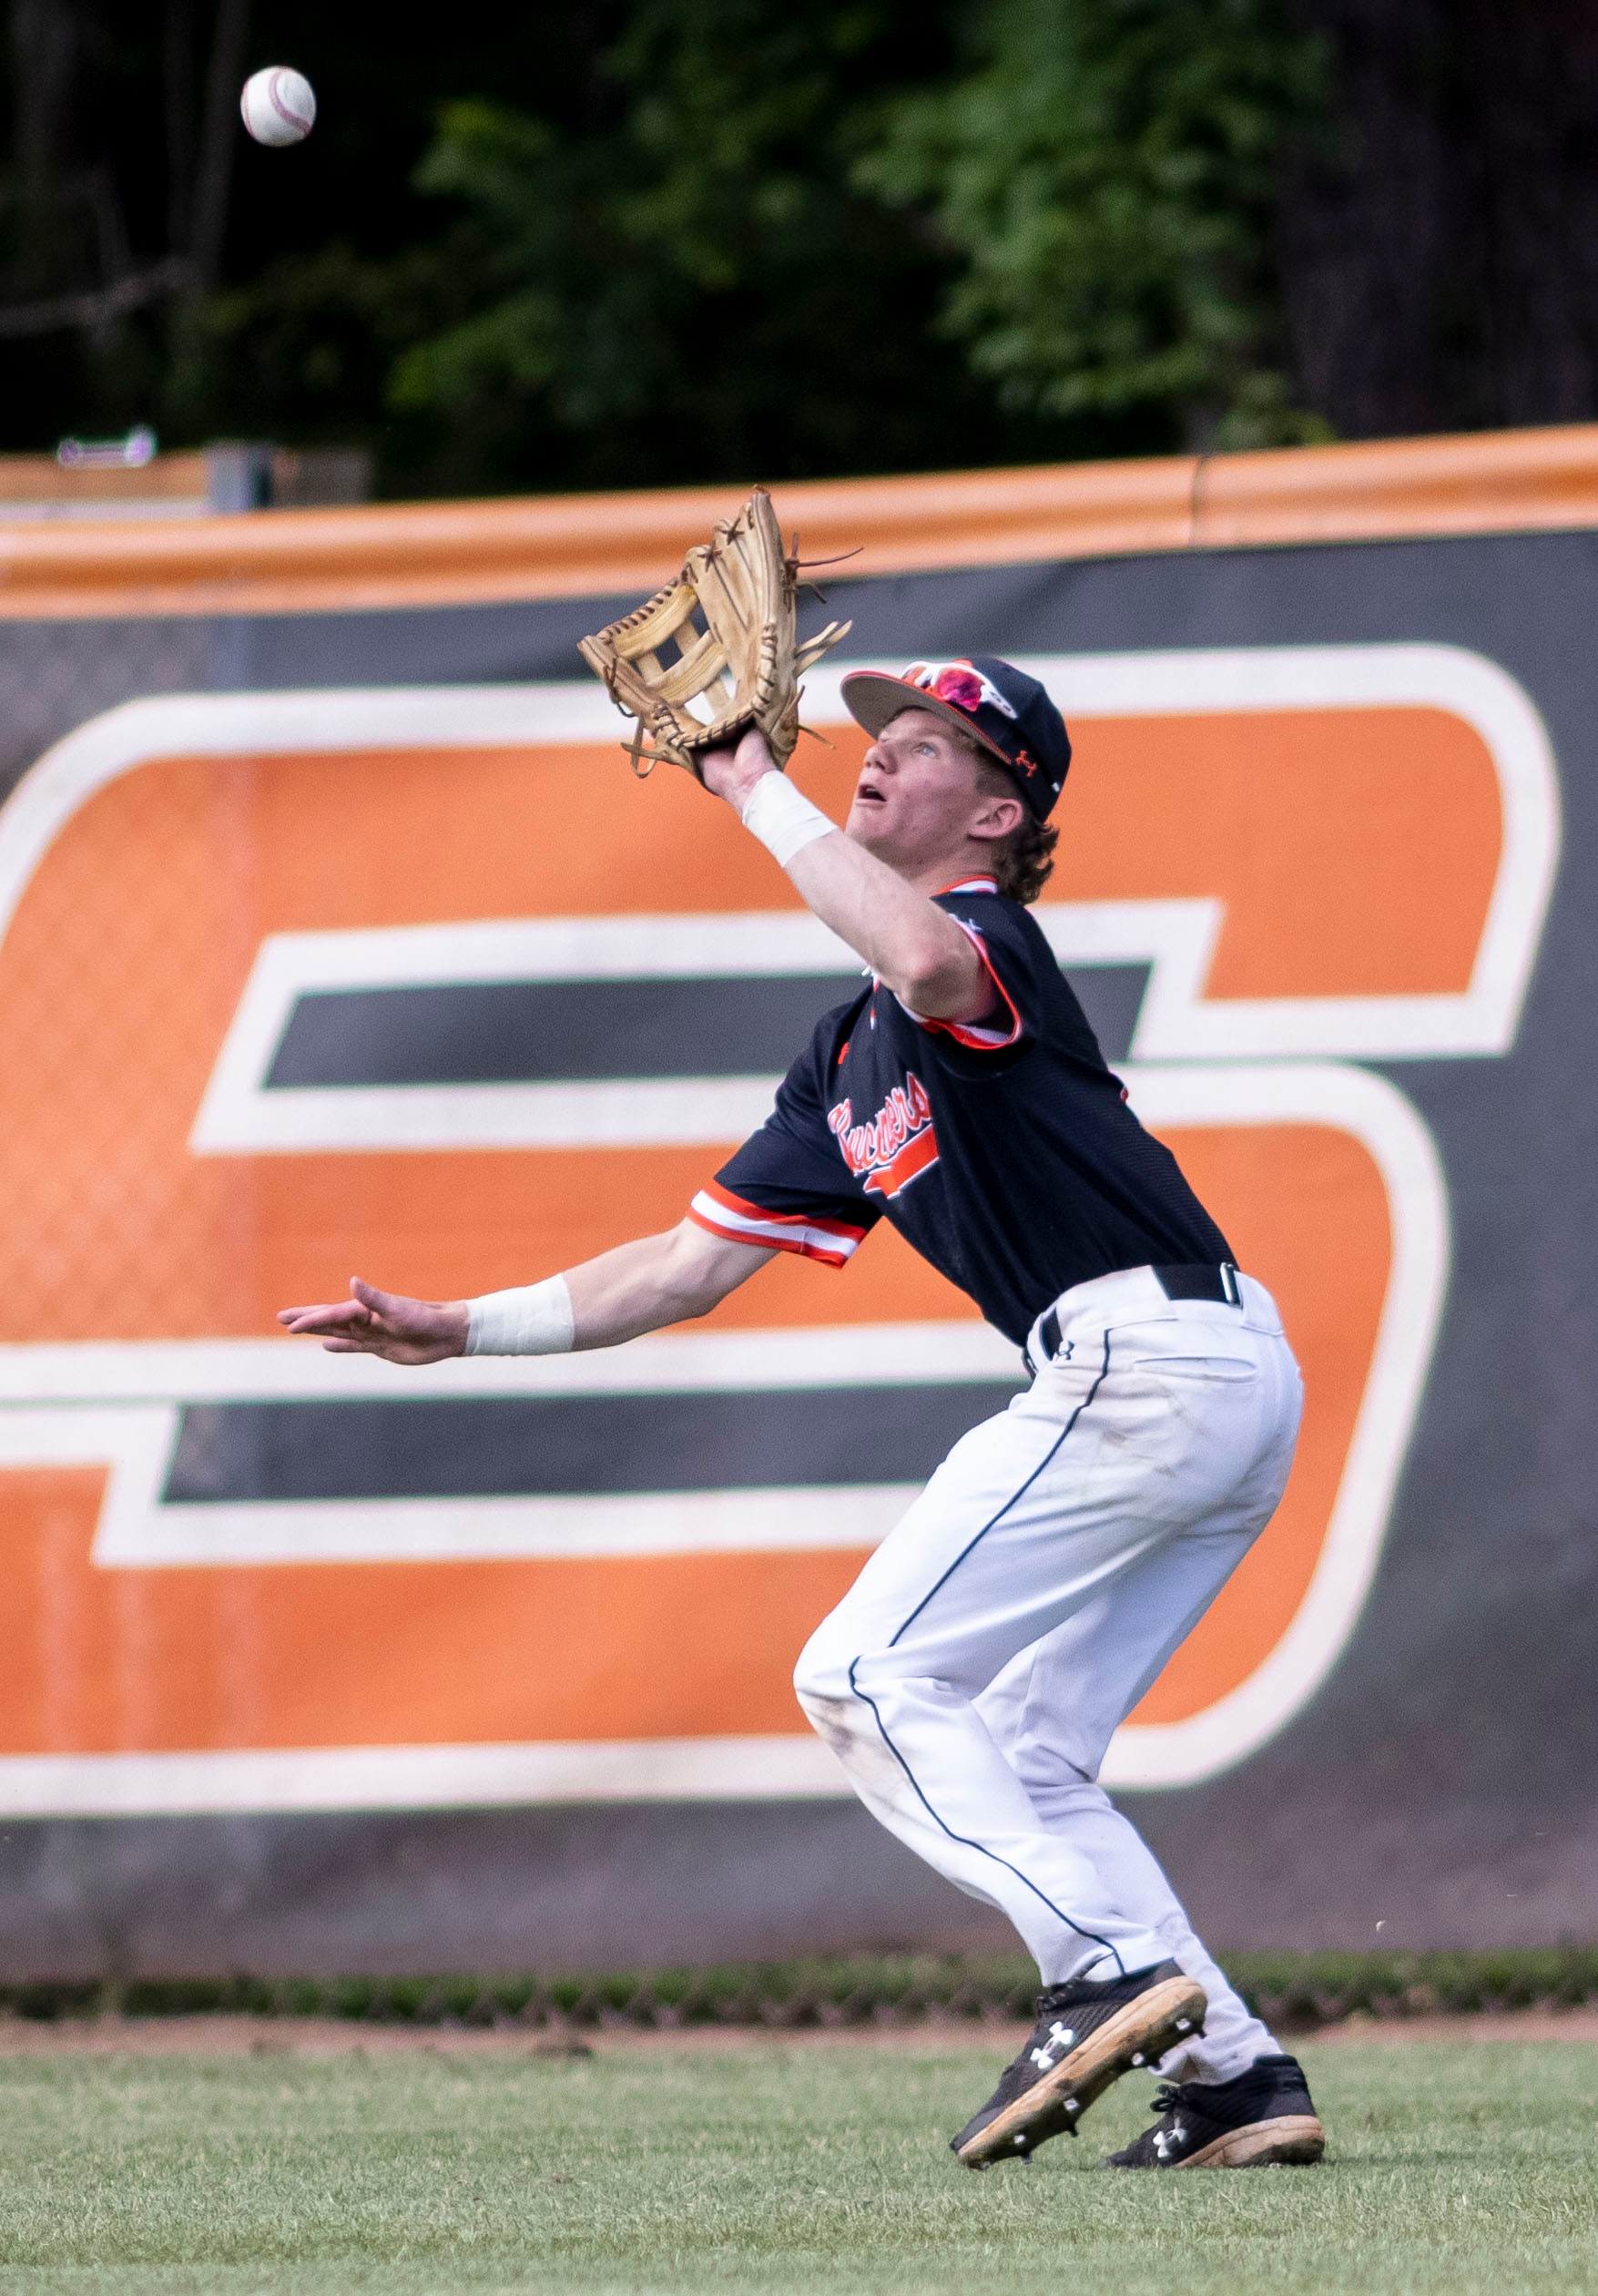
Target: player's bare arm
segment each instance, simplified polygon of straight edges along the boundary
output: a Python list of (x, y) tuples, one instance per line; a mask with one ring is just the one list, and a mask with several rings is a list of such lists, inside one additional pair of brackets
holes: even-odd
[[(613, 1346), (651, 1331), (705, 1315), (774, 1256), (771, 1250), (717, 1237), (687, 1220), (668, 1231), (630, 1241), (575, 1268), (555, 1281), (565, 1285), (570, 1302), (573, 1350)], [(321, 1338), (327, 1352), (375, 1354), (398, 1364), (418, 1367), (467, 1352), (471, 1316), (469, 1301), (430, 1301), (386, 1292), (354, 1277), (345, 1301), (282, 1310), (277, 1318), (293, 1335)]]
[[(1013, 832), (1023, 815), (1021, 801), (987, 786), (966, 749), (932, 713), (911, 708), (896, 717), (867, 751), (847, 822), (841, 830), (805, 844), (783, 865), (809, 907), (857, 952), (882, 982), (911, 1009), (930, 1018), (972, 1022), (993, 1004), (993, 985), (966, 933), (929, 897), (962, 876), (990, 868), (992, 847)], [(704, 785), (743, 816), (762, 779), (778, 770), (761, 732), (751, 729), (733, 750), (708, 752), (699, 762)]]

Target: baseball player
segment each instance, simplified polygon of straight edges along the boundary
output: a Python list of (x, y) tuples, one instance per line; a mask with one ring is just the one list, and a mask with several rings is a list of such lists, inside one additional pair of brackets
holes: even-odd
[(840, 1267), (884, 1219), (1024, 1350), (1033, 1383), (1003, 1413), (965, 1434), (802, 1653), (795, 1678), (799, 1701), (876, 1818), (952, 1883), (1005, 1913), (1036, 1960), (1043, 1986), (1032, 2037), (952, 2145), (972, 2168), (1029, 2156), (1133, 2066), (1160, 2068), (1155, 2125), (1112, 2162), (1128, 2168), (1316, 2160), (1325, 2141), (1300, 2068), (1247, 2009), (1202, 1945), (1153, 1856), (1095, 1781), (1108, 1741), (1273, 1515), (1288, 1475), (1301, 1408), (1301, 1380), (1269, 1295), (1244, 1272), (1169, 1153), (1135, 1119), (1027, 904), (1044, 884), (1058, 832), (1048, 825), (1071, 760), (1067, 729), (1042, 685), (1002, 659), (982, 657), (844, 678), (846, 704), (872, 738), (842, 831), (778, 771), (758, 730), (700, 760), (702, 781), (773, 853), (809, 908), (861, 955), (871, 977), (851, 1002), (824, 1016), (781, 1085), (771, 1117), (695, 1199), (684, 1222), (528, 1287), (451, 1303), (412, 1301), (354, 1281), (348, 1301), (283, 1311), (290, 1330), (410, 1364), (461, 1354), (600, 1348), (707, 1311), (780, 1250)]

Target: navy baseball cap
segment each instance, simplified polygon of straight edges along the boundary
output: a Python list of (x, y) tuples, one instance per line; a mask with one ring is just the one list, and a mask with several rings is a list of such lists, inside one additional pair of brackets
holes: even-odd
[(979, 740), (1011, 773), (1031, 811), (1042, 820), (1048, 816), (1064, 786), (1073, 751), (1062, 714), (1040, 682), (999, 658), (979, 656), (948, 661), (911, 664), (900, 676), (864, 670), (846, 674), (841, 682), (842, 696), (853, 718), (875, 737), (903, 709), (926, 709)]

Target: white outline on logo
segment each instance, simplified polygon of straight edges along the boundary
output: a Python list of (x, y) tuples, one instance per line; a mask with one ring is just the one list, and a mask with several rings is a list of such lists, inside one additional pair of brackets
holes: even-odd
[(1369, 1589), (1440, 1321), (1450, 1257), (1446, 1179), (1430, 1130), (1407, 1097), (1379, 1076), (1341, 1063), (1287, 1062), (1267, 1065), (1153, 1067), (1126, 1072), (1135, 1107), (1151, 1128), (1317, 1123), (1351, 1135), (1369, 1152), (1382, 1177), (1392, 1230), (1389, 1272), (1371, 1360), (1333, 1509), (1311, 1582), (1287, 1632), (1257, 1669), (1216, 1704), (1178, 1723), (1124, 1725), (1112, 1740), (1102, 1773), (1106, 1785), (1154, 1787), (1193, 1783), (1231, 1767), (1268, 1740), (1312, 1697), (1341, 1655)]
[[(1482, 739), (1497, 776), (1503, 824), (1500, 862), (1468, 989), (1461, 994), (1212, 1000), (1202, 995), (1209, 949), (1191, 929), (1186, 976), (1174, 965), (1165, 984), (1153, 984), (1132, 1051), (1138, 1059), (1337, 1056), (1382, 1059), (1503, 1053), (1512, 1042), (1538, 949), (1560, 853), (1561, 821), (1557, 773), (1546, 728), (1525, 691), (1501, 667), (1467, 649), (1429, 643), (1032, 658), (1022, 664), (1046, 684), (1070, 719), (1394, 707), (1440, 709), (1465, 720)], [(1121, 904), (1104, 904), (1106, 934), (1117, 930), (1107, 913)]]
[(135, 1570), (355, 1563), (424, 1563), (871, 1547), (888, 1532), (921, 1486), (888, 1484), (649, 1493), (615, 1496), (162, 1503), (185, 1406), (233, 1402), (378, 1401), (727, 1393), (1024, 1381), (1018, 1351), (992, 1328), (973, 1321), (651, 1335), (609, 1352), (543, 1358), (465, 1358), (400, 1374), (373, 1357), (339, 1361), (316, 1349), (265, 1341), (54, 1343), (0, 1352), (0, 1465), (113, 1464), (91, 1553), (97, 1567)]

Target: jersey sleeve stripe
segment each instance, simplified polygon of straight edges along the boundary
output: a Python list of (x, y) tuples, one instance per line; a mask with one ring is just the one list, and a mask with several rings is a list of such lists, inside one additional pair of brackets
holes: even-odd
[(996, 1028), (928, 1017), (917, 1013), (901, 999), (897, 1000), (911, 1019), (927, 1033), (947, 1033), (961, 1044), (978, 1050), (1004, 1049), (1019, 1042), (1023, 1032), (1023, 1024), (1018, 1010), (992, 964), (981, 933), (961, 918), (954, 921), (971, 941), (1009, 1015), (1009, 1026)]
[(687, 1216), (700, 1227), (725, 1239), (795, 1253), (840, 1268), (846, 1264), (869, 1230), (865, 1225), (857, 1227), (819, 1216), (773, 1213), (740, 1199), (713, 1181), (696, 1194)]
[(698, 1193), (722, 1210), (771, 1223), (809, 1227), (840, 1239), (849, 1239), (858, 1243), (869, 1230), (871, 1220), (849, 1221), (814, 1213), (780, 1214), (738, 1196), (718, 1180), (708, 1180)]

